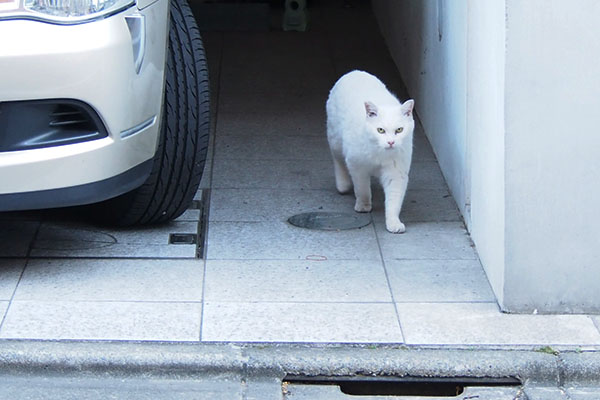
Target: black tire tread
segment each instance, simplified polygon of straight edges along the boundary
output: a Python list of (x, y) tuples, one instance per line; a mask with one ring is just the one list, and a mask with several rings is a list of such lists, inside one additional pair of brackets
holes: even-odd
[(179, 216), (186, 210), (195, 195), (202, 176), (208, 147), (210, 123), (208, 69), (201, 37), (193, 15), (186, 0), (171, 0), (169, 39), (169, 46), (165, 72), (166, 76), (161, 133), (151, 174), (145, 183), (139, 188), (118, 198), (109, 201), (104, 214), (112, 211), (112, 215), (105, 215), (111, 223), (123, 226), (149, 224), (166, 222)]

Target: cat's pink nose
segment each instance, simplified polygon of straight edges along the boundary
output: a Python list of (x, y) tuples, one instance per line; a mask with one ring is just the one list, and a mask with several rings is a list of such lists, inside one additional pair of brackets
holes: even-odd
[(390, 145), (391, 148), (395, 143), (395, 141), (390, 141), (386, 142)]

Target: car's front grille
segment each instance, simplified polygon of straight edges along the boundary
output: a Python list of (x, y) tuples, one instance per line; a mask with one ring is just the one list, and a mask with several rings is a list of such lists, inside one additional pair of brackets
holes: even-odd
[(76, 143), (108, 137), (107, 131), (97, 114), (90, 106), (78, 101), (62, 100), (25, 101), (0, 103), (0, 151), (14, 151), (63, 145)]

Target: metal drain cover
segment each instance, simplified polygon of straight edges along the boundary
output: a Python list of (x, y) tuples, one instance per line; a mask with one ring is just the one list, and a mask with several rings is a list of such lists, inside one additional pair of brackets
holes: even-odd
[(292, 216), (288, 220), (289, 223), (298, 227), (316, 230), (344, 230), (361, 228), (370, 224), (371, 222), (371, 218), (370, 214), (349, 213), (329, 212), (309, 212)]
[(186, 233), (171, 233), (169, 236), (169, 244), (173, 244), (177, 245), (181, 244), (185, 244), (189, 245), (198, 243), (197, 242), (197, 236), (196, 234)]

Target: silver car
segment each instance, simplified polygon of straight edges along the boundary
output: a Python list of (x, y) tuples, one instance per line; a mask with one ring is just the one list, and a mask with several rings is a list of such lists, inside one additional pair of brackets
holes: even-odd
[(38, 209), (97, 203), (89, 210), (105, 222), (123, 225), (163, 222), (177, 217), (188, 207), (198, 187), (205, 163), (209, 132), (209, 113), (208, 75), (202, 42), (193, 16), (186, 0), (0, 0), (0, 211)]

